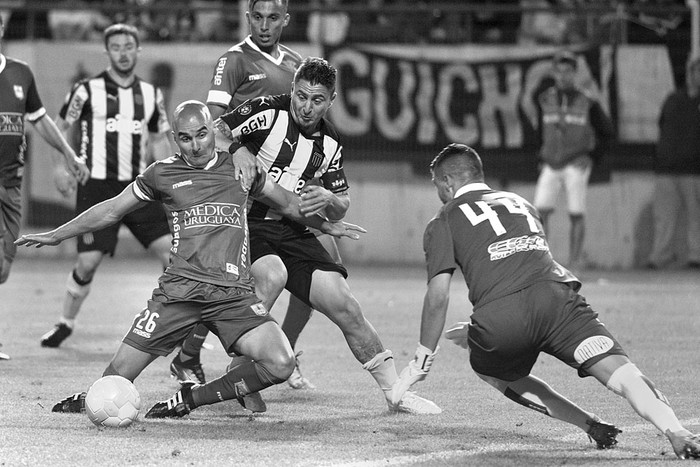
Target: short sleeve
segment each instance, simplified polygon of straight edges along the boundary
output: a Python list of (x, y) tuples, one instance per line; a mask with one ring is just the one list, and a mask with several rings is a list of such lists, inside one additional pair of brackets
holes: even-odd
[(88, 100), (89, 96), (86, 84), (82, 82), (74, 86), (70, 93), (66, 97), (65, 101), (59, 113), (59, 116), (68, 123), (72, 124), (79, 120), (83, 112), (83, 110)]
[(440, 214), (429, 222), (424, 234), (423, 245), (425, 255), (428, 281), (437, 275), (443, 272), (451, 272), (458, 268), (454, 256), (454, 249), (451, 231), (447, 222), (446, 216)]
[(139, 174), (132, 185), (134, 194), (139, 200), (150, 202), (155, 201), (159, 199), (156, 182), (157, 178), (156, 172), (158, 163), (156, 162), (147, 167), (141, 174)]

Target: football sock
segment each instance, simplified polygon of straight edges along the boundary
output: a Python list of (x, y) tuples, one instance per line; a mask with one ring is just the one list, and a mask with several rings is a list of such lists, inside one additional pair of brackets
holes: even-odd
[(289, 341), (292, 348), (294, 349), (299, 336), (311, 317), (313, 309), (308, 305), (293, 295), (290, 295), (289, 303), (285, 317), (281, 327)]
[(664, 434), (668, 429), (673, 433), (684, 430), (665, 396), (655, 386), (633, 363), (627, 363), (618, 368), (611, 376), (607, 384), (608, 389), (625, 398), (639, 415), (653, 424)]
[(196, 325), (190, 334), (185, 339), (182, 344), (181, 352), (180, 353), (181, 361), (185, 362), (195, 357), (199, 357), (202, 345), (206, 339), (209, 332), (208, 328), (202, 323)]
[(387, 399), (391, 401), (391, 390), (398, 377), (392, 352), (388, 349), (379, 353), (363, 365), (363, 369), (368, 370), (384, 393)]
[(529, 374), (528, 376), (519, 380), (509, 383), (503, 394), (514, 401), (526, 407), (552, 417), (572, 424), (586, 431), (589, 427), (586, 422), (591, 419), (595, 419), (595, 415), (585, 411), (558, 393), (544, 381)]
[(59, 322), (64, 324), (71, 329), (73, 329), (74, 328), (75, 320), (74, 318), (70, 319), (69, 318), (61, 317), (59, 321)]
[(62, 313), (63, 318), (67, 320), (74, 320), (78, 313), (81, 305), (89, 293), (92, 279), (86, 280), (79, 277), (74, 269), (72, 270), (68, 278), (66, 285), (67, 295), (66, 300), (68, 305), (64, 304), (64, 309)]
[(284, 381), (270, 373), (265, 367), (249, 359), (236, 359), (236, 365), (232, 367), (222, 376), (203, 385), (194, 387), (192, 391), (192, 403), (191, 408), (237, 398), (266, 388)]

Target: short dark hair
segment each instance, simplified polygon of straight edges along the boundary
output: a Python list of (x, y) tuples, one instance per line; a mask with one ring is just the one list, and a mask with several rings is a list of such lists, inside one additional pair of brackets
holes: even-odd
[(285, 12), (288, 8), (289, 0), (248, 0), (248, 11), (252, 11), (252, 10), (257, 3), (261, 1), (276, 1), (274, 2), (281, 1), (285, 9)]
[(483, 165), (480, 157), (474, 149), (467, 145), (459, 143), (451, 143), (441, 150), (439, 154), (432, 160), (429, 167), (431, 172), (435, 172), (438, 166), (444, 166), (444, 171), (452, 173), (466, 175), (469, 180), (479, 180), (483, 181), (484, 177), (483, 169)]
[(578, 60), (575, 54), (571, 52), (567, 51), (561, 51), (556, 54), (553, 58), (553, 63), (556, 65), (562, 63), (571, 65), (576, 70), (578, 66)]
[(332, 92), (335, 91), (337, 71), (329, 62), (322, 58), (314, 57), (306, 57), (301, 63), (294, 76), (294, 83), (298, 83), (302, 79), (308, 81), (313, 85), (319, 84), (324, 86)]
[(139, 33), (137, 28), (131, 25), (126, 24), (122, 23), (118, 23), (110, 26), (105, 29), (103, 34), (105, 47), (106, 49), (109, 40), (112, 36), (120, 34), (126, 34), (132, 36), (135, 40), (138, 47), (140, 44)]

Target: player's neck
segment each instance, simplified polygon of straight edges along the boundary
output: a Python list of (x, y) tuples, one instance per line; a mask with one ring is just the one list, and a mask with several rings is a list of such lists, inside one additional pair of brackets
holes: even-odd
[(117, 72), (117, 71), (110, 67), (107, 70), (108, 75), (121, 87), (128, 87), (134, 82), (135, 76), (133, 72), (129, 72), (128, 74), (122, 74)]

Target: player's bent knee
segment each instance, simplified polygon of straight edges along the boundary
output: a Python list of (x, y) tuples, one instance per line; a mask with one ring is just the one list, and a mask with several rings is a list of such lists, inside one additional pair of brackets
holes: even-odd
[(279, 355), (279, 357), (264, 363), (259, 362), (256, 369), (261, 380), (266, 380), (273, 384), (277, 384), (286, 381), (291, 375), (295, 367), (295, 361), (294, 357)]

